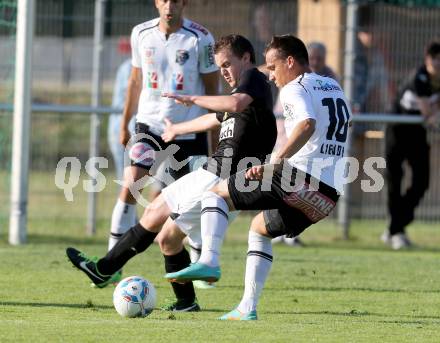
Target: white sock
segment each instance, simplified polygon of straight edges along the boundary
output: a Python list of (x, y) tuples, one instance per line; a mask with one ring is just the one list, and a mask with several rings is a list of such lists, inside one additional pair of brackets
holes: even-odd
[(191, 263), (194, 263), (198, 261), (200, 257), (201, 253), (201, 245), (197, 243), (196, 243), (189, 238), (188, 237), (188, 241), (190, 248), (190, 257)]
[(248, 249), (246, 265), (245, 284), (245, 288), (242, 300), (241, 301), (237, 308), (240, 312), (244, 313), (256, 310), (259, 299), (266, 280), (272, 265), (272, 249), (271, 238), (259, 234), (253, 231), (250, 231), (248, 241)]
[(125, 232), (127, 232), (130, 228), (136, 224), (136, 204), (129, 204), (125, 203), (118, 198), (117, 202), (113, 210), (111, 222), (111, 227), (108, 245), (108, 250), (111, 250)]
[(198, 262), (214, 267), (219, 266), (219, 258), (220, 250), (228, 225), (228, 217), (229, 209), (225, 200), (215, 193), (209, 191), (203, 193), (201, 205), (201, 223), (202, 245), (202, 250), (200, 258)]

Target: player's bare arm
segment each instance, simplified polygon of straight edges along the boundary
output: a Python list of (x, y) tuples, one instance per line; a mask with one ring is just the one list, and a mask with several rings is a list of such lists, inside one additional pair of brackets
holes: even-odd
[(316, 120), (309, 118), (298, 123), (294, 128), (287, 141), (285, 145), (281, 147), (277, 153), (273, 162), (278, 163), (283, 159), (289, 158), (299, 151), (307, 142), (313, 134), (315, 130)]
[[(276, 154), (272, 159), (271, 162), (276, 164), (281, 162), (284, 159), (289, 158), (292, 156), (302, 148), (314, 133), (316, 121), (313, 119), (306, 119), (297, 124), (293, 130), (286, 143)], [(264, 165), (259, 166), (254, 166), (248, 169), (246, 173), (246, 178), (252, 180), (260, 180), (263, 178), (264, 170)]]
[(175, 101), (186, 106), (197, 105), (201, 107), (206, 108), (213, 111), (226, 112), (241, 112), (253, 101), (252, 97), (247, 94), (241, 93), (236, 93), (231, 95), (219, 96), (202, 96), (196, 95), (192, 96), (172, 94), (167, 93), (163, 95), (175, 99)]
[(163, 133), (161, 137), (165, 142), (169, 142), (175, 139), (177, 136), (186, 134), (193, 133), (208, 131), (218, 128), (222, 125), (220, 123), (217, 119), (215, 113), (210, 113), (192, 120), (176, 124), (172, 123), (169, 119), (165, 118), (164, 120), (166, 125)]
[(125, 103), (121, 122), (120, 141), (121, 144), (126, 145), (130, 138), (130, 133), (128, 129), (128, 125), (133, 114), (137, 109), (139, 99), (142, 88), (142, 72), (140, 68), (132, 67), (130, 76), (127, 87), (127, 91)]

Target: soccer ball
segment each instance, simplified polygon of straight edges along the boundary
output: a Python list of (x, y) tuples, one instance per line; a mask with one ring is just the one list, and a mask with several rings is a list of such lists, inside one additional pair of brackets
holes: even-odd
[(153, 285), (145, 279), (139, 276), (130, 276), (119, 282), (113, 293), (113, 303), (116, 310), (122, 317), (144, 317), (149, 315), (153, 310), (156, 304), (156, 291)]

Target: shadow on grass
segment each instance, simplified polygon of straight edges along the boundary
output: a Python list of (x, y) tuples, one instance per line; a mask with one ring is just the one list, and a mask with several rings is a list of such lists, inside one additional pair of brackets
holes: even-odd
[[(400, 315), (380, 313), (372, 313), (365, 311), (361, 311), (353, 309), (353, 310), (347, 312), (327, 311), (262, 311), (261, 313), (264, 315), (311, 315), (326, 316), (357, 317), (373, 317), (388, 318), (393, 317), (398, 318), (415, 319), (413, 320), (385, 320), (379, 322), (383, 323), (410, 324), (414, 324), (418, 325), (423, 324), (438, 324), (437, 320), (440, 320), (440, 316), (414, 315)], [(215, 309), (203, 309), (203, 312), (225, 313), (230, 310), (219, 309), (213, 308)]]
[(52, 303), (30, 302), (29, 302), (0, 301), (0, 306), (18, 306), (41, 307), (43, 308), (47, 307), (66, 308), (89, 309), (113, 309), (113, 306), (103, 305), (96, 305), (90, 302), (83, 304), (72, 304)]
[[(294, 251), (299, 251), (303, 249), (337, 249), (349, 251), (351, 250), (362, 251), (373, 251), (377, 252), (398, 253), (407, 253), (409, 254), (414, 253), (427, 252), (438, 253), (440, 252), (440, 248), (434, 247), (428, 247), (421, 245), (415, 245), (409, 249), (405, 250), (394, 251), (390, 247), (383, 244), (369, 243), (365, 242), (361, 239), (351, 238), (347, 240), (339, 239), (329, 242), (322, 242), (312, 241), (308, 243), (307, 241), (304, 247), (297, 248), (293, 248)], [(292, 249), (292, 247), (284, 247), (284, 249)]]
[(52, 244), (75, 245), (90, 245), (105, 244), (107, 243), (104, 238), (90, 237), (75, 237), (69, 236), (57, 235), (29, 234), (28, 237), (28, 243), (33, 244)]
[[(295, 286), (290, 287), (265, 287), (265, 291), (277, 291), (281, 292), (290, 291), (299, 291), (322, 292), (351, 292), (356, 291), (361, 292), (384, 293), (406, 293), (410, 294), (419, 293), (440, 293), (440, 289), (428, 290), (416, 290), (398, 289), (394, 289), (366, 287), (311, 287), (309, 286), (305, 287)], [(244, 286), (240, 285), (221, 285), (221, 288), (238, 289), (242, 290)]]
[(386, 323), (409, 324), (438, 324), (437, 320), (440, 320), (440, 316), (414, 315), (404, 315), (384, 313), (371, 313), (367, 311), (361, 311), (353, 309), (353, 310), (347, 312), (327, 311), (293, 311), (289, 312), (285, 311), (281, 312), (282, 311), (266, 311), (265, 313), (274, 315), (278, 314), (283, 315), (289, 314), (294, 315), (326, 315), (350, 317), (384, 317), (388, 318), (392, 317), (412, 319), (414, 320), (385, 320), (380, 322)]

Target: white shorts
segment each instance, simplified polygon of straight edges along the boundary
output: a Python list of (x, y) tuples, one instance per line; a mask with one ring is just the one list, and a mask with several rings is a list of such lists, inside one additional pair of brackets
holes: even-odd
[[(161, 193), (175, 218), (174, 221), (179, 227), (189, 238), (194, 243), (201, 246), (202, 242), (201, 235), (201, 225), (200, 221), (201, 213), (201, 202), (202, 194), (218, 184), (221, 180), (218, 176), (201, 168), (182, 177), (163, 189)], [(230, 215), (230, 221), (237, 215)]]

